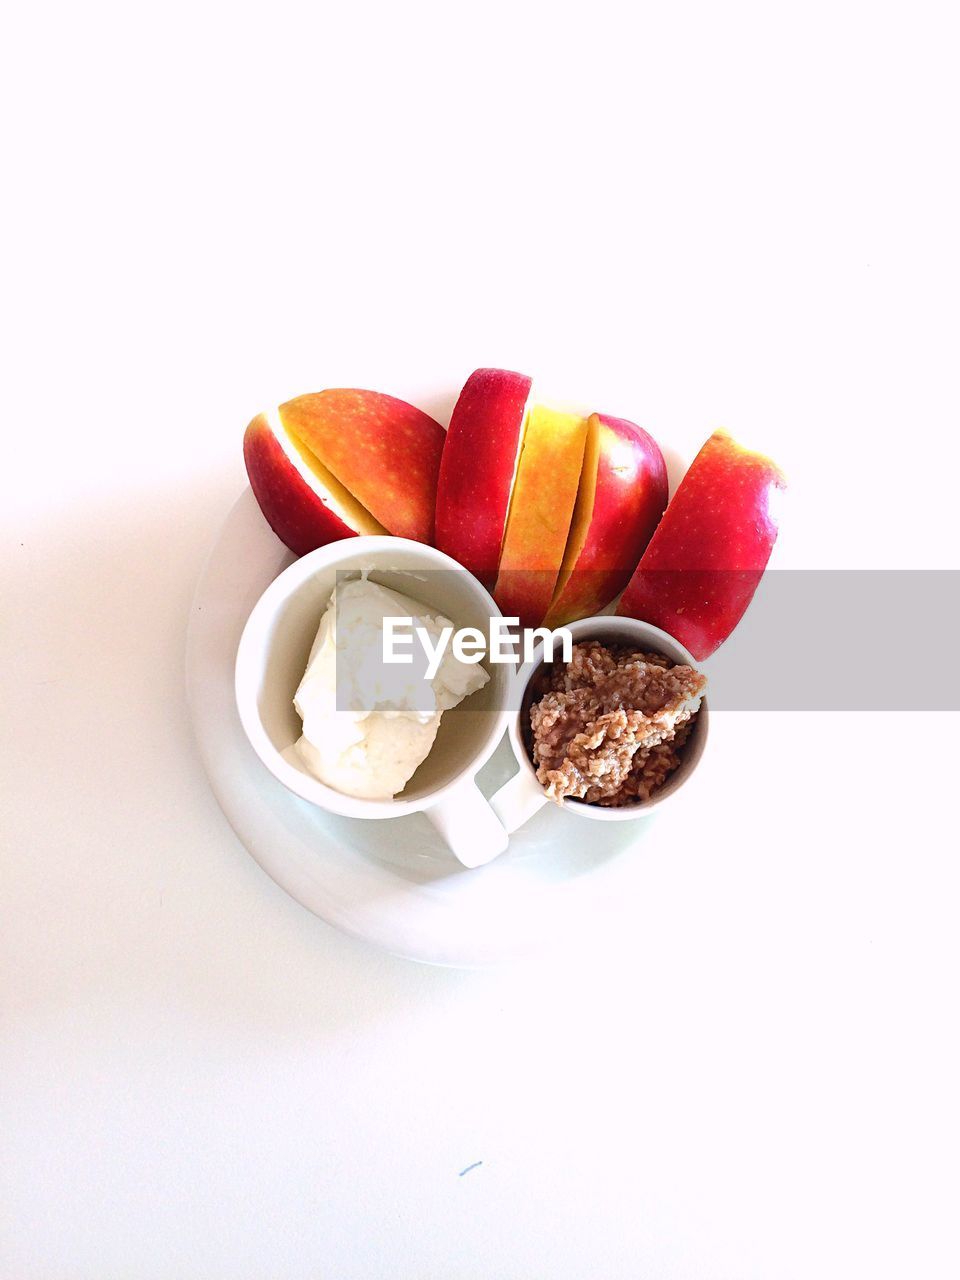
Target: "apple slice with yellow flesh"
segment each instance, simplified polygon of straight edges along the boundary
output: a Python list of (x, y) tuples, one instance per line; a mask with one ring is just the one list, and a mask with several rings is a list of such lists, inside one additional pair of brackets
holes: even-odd
[(655, 440), (637, 424), (618, 418), (593, 413), (589, 420), (583, 466), (573, 517), (554, 596), (544, 622), (550, 628), (597, 613), (622, 591), (665, 510), (668, 494), (667, 475), (663, 456)]
[(389, 533), (428, 543), (433, 541), (437, 481), (444, 438), (444, 428), (422, 411), (396, 397), (360, 389), (333, 389), (294, 398), (279, 407), (279, 417), (286, 430), (305, 446), (327, 470)]
[(529, 411), (506, 526), (494, 597), (504, 616), (518, 616), (522, 626), (540, 626), (553, 597), (566, 545), (577, 496), (587, 434), (588, 419), (535, 404)]
[(359, 534), (383, 534), (387, 531), (305, 446), (286, 429), (277, 411), (256, 416), (246, 428), (243, 445), (244, 462), (253, 492), (267, 521), (286, 546), (298, 556), (330, 542)]

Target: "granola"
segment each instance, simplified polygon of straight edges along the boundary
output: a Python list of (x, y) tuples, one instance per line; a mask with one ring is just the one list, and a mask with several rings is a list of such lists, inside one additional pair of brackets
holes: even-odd
[(560, 803), (566, 797), (614, 807), (648, 800), (680, 763), (680, 753), (695, 720), (707, 679), (690, 666), (674, 665), (661, 655), (592, 641), (574, 645), (570, 662), (545, 668), (538, 691), (541, 695), (530, 708), (534, 764), (550, 798)]

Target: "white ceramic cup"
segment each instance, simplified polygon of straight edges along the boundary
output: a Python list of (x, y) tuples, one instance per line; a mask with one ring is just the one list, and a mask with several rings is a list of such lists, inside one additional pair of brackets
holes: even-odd
[[(537, 778), (525, 737), (528, 730), (531, 698), (531, 682), (543, 663), (543, 645), (539, 643), (532, 659), (517, 671), (509, 703), (513, 710), (508, 722), (508, 736), (520, 769), (491, 799), (490, 803), (508, 833), (512, 834), (549, 801), (544, 788)], [(642, 818), (676, 794), (688, 779), (700, 761), (706, 742), (709, 720), (707, 703), (704, 697), (692, 732), (684, 747), (681, 763), (649, 800), (613, 808), (566, 798), (562, 806), (564, 812), (592, 820), (618, 822)], [(676, 663), (697, 666), (691, 654), (669, 634), (650, 624), (626, 617), (600, 615), (567, 624), (575, 643), (593, 639), (615, 644), (635, 646), (637, 650), (660, 653)], [(557, 648), (555, 661), (561, 656)]]
[(257, 602), (246, 624), (238, 648), (235, 675), (236, 700), (243, 729), (256, 754), (272, 774), (292, 792), (326, 810), (353, 818), (385, 819), (423, 811), (463, 865), (478, 867), (506, 850), (508, 835), (475, 784), (475, 775), (496, 748), (507, 726), (513, 666), (483, 663), (491, 678), (485, 686), (443, 716), (434, 746), (398, 798), (383, 800), (358, 799), (338, 792), (281, 756), (299, 737), (302, 727), (293, 702), (325, 607), (341, 573), (368, 571), (372, 581), (407, 595), (449, 618), (456, 627), (476, 626), (487, 633), (491, 616), (500, 616), (496, 603), (478, 581), (451, 557), (418, 542), (388, 536), (356, 537), (324, 546), (300, 558), (277, 577)]

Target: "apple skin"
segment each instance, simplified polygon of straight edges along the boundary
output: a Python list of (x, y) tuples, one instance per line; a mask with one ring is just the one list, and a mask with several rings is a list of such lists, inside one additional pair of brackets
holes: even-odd
[(659, 446), (646, 430), (627, 420), (597, 413), (590, 417), (583, 472), (567, 550), (556, 593), (543, 623), (553, 627), (598, 613), (623, 590), (666, 508), (668, 495), (667, 469)]
[(500, 563), (493, 596), (505, 617), (518, 617), (523, 627), (539, 627), (553, 598), (575, 508), (588, 430), (588, 419), (535, 404), (529, 412), (516, 479), (511, 500)]
[(362, 389), (331, 389), (294, 398), (279, 407), (279, 416), (286, 429), (299, 439), (374, 518), (392, 534), (428, 543), (433, 541), (437, 480), (444, 440), (444, 429), (421, 410), (392, 396)]
[(298, 556), (334, 541), (364, 533), (384, 532), (381, 526), (363, 513), (350, 518), (349, 507), (342, 506), (343, 518), (323, 501), (330, 496), (318, 478), (309, 483), (288, 457), (266, 415), (260, 413), (249, 424), (244, 435), (243, 448), (244, 461), (253, 492), (267, 521), (283, 543)]
[(777, 492), (787, 487), (782, 473), (769, 458), (741, 447), (726, 431), (716, 431), (703, 446), (682, 480), (622, 596), (617, 613), (653, 623), (677, 638), (699, 662), (709, 657), (730, 635), (747, 609), (766, 566), (777, 537)]
[(452, 414), (443, 449), (437, 491), (435, 545), (461, 563), (488, 587), (496, 578), (527, 405), (533, 381), (525, 375), (496, 368), (476, 369), (466, 381)]

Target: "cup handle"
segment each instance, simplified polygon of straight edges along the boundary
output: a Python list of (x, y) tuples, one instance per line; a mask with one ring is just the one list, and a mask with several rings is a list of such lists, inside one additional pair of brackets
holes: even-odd
[(543, 789), (525, 770), (521, 769), (491, 797), (490, 806), (508, 834), (512, 834), (524, 824), (547, 803), (547, 796)]
[(465, 867), (476, 868), (490, 862), (507, 849), (508, 834), (474, 781), (470, 779), (457, 787), (433, 806), (426, 810), (425, 815), (434, 826), (457, 858)]

